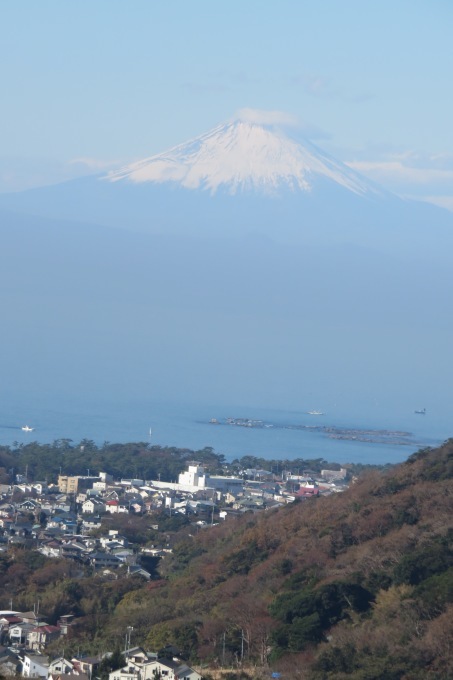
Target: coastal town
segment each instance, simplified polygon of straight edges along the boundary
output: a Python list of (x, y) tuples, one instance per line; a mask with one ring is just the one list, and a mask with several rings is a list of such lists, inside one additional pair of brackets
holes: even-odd
[[(59, 474), (57, 483), (49, 484), (43, 481), (30, 481), (18, 473), (13, 483), (0, 485), (0, 555), (22, 550), (67, 562), (104, 579), (140, 578), (145, 583), (159, 578), (158, 564), (173, 552), (170, 522), (186, 526), (191, 532), (209, 531), (211, 527), (246, 513), (268, 512), (279, 506), (340, 492), (348, 486), (347, 469), (314, 471), (304, 470), (298, 474), (282, 471), (278, 474), (265, 469), (244, 469), (239, 476), (210, 475), (198, 461), (188, 461), (177, 482), (137, 479), (115, 479), (107, 472), (74, 476)], [(0, 611), (0, 672), (5, 676), (20, 674), (26, 677), (37, 677), (61, 680), (67, 676), (78, 676), (78, 680), (98, 677), (98, 667), (113, 654), (113, 649), (96, 658), (80, 656), (68, 659), (48, 652), (62, 649), (78, 621), (72, 612), (63, 613), (53, 624), (39, 608), (39, 601), (30, 612), (17, 611), (11, 598), (9, 610)], [(200, 674), (186, 665), (176, 650), (147, 651), (130, 647), (131, 627), (125, 627), (124, 665), (102, 676), (111, 680), (146, 680), (155, 677), (198, 679)], [(121, 518), (135, 518), (151, 517), (151, 532), (145, 539), (133, 541), (115, 527)]]

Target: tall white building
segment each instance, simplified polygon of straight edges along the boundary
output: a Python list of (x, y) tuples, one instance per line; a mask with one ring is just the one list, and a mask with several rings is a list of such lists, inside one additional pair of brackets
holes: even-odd
[(187, 470), (179, 475), (178, 480), (180, 488), (184, 488), (189, 491), (197, 491), (207, 489), (217, 490), (222, 492), (233, 491), (238, 491), (242, 489), (244, 484), (243, 480), (240, 478), (221, 476), (212, 476), (205, 472), (204, 467), (195, 462), (189, 462)]
[(205, 474), (204, 467), (195, 462), (190, 462), (187, 470), (179, 474), (178, 480), (179, 486), (192, 487), (190, 490), (200, 490), (205, 489), (208, 485), (209, 476)]

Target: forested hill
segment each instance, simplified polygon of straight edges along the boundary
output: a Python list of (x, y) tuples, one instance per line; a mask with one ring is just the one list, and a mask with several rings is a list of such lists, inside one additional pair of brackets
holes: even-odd
[(237, 521), (187, 536), (176, 548), (171, 562), (164, 562), (167, 581), (158, 588), (130, 593), (117, 609), (139, 628), (152, 648), (171, 641), (185, 644), (187, 651), (207, 663), (238, 658), (259, 664), (269, 662), (272, 669), (279, 669), (285, 677), (374, 679), (421, 678), (449, 678), (453, 669), (453, 439), (436, 450), (424, 450), (410, 457), (407, 462), (387, 472), (366, 474), (345, 493), (299, 503), (272, 512), (246, 516)]
[[(18, 549), (0, 559), (0, 580), (5, 608), (13, 595), (15, 606), (30, 609), (39, 598), (43, 612), (52, 623), (63, 613), (74, 613), (77, 619), (72, 638), (65, 641), (66, 649), (80, 647), (92, 653), (114, 648), (128, 626), (133, 626), (134, 643), (156, 651), (168, 644), (176, 645), (192, 664), (202, 664), (206, 676), (217, 666), (240, 668), (241, 663), (249, 678), (268, 677), (271, 671), (280, 671), (283, 679), (328, 680), (332, 678), (403, 680), (434, 680), (453, 677), (453, 439), (438, 449), (418, 451), (403, 464), (386, 470), (365, 473), (343, 493), (296, 502), (275, 510), (249, 513), (203, 529), (186, 521), (177, 534), (172, 534), (173, 555), (164, 557), (149, 583), (125, 577), (107, 581), (63, 560), (49, 560), (38, 554)], [(134, 521), (154, 524), (155, 518), (124, 516), (131, 529)]]

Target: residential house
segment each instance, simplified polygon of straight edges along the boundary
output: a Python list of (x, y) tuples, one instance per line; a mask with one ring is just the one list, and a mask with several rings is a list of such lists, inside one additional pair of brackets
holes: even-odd
[(61, 635), (68, 635), (69, 632), (72, 624), (73, 624), (74, 615), (72, 614), (64, 614), (66, 615), (61, 615), (57, 623), (60, 629)]
[(96, 517), (88, 518), (84, 518), (82, 522), (82, 528), (84, 531), (88, 531), (101, 528), (102, 524), (101, 518), (98, 516), (94, 516)]
[(0, 633), (8, 632), (11, 627), (22, 622), (22, 619), (18, 617), (15, 613), (4, 613), (0, 618)]
[(85, 546), (77, 544), (67, 542), (67, 543), (62, 544), (61, 551), (61, 556), (66, 559), (70, 559), (74, 560), (78, 562), (85, 562), (88, 552)]
[(54, 514), (55, 511), (56, 501), (52, 499), (53, 500), (47, 499), (43, 499), (40, 501), (41, 505), (41, 511), (45, 512), (48, 515)]
[(61, 527), (63, 531), (67, 534), (77, 534), (78, 530), (78, 525), (76, 520), (70, 519), (66, 519), (61, 522)]
[(40, 504), (36, 501), (32, 499), (29, 498), (17, 505), (17, 509), (21, 511), (22, 512), (35, 512), (40, 509)]
[(301, 499), (314, 497), (318, 497), (319, 495), (319, 488), (317, 487), (312, 486), (309, 486), (305, 487), (301, 487), (297, 493), (295, 495), (296, 498)]
[(60, 674), (72, 674), (74, 668), (74, 664), (71, 661), (67, 660), (63, 657), (58, 657), (52, 661), (49, 665), (48, 669), (49, 675)]
[(59, 627), (46, 624), (39, 625), (34, 628), (28, 633), (27, 638), (28, 648), (35, 650), (42, 650), (51, 642), (59, 638), (60, 636), (60, 631)]
[(100, 545), (106, 549), (113, 549), (119, 547), (127, 547), (128, 543), (127, 538), (120, 536), (117, 531), (111, 533), (109, 530), (109, 535), (100, 537), (99, 541)]
[(59, 673), (49, 673), (48, 678), (50, 680), (91, 680), (87, 674), (81, 673), (71, 673), (67, 674)]
[(54, 507), (56, 511), (61, 512), (65, 512), (69, 513), (71, 510), (71, 504), (70, 502), (65, 495), (60, 498), (56, 502)]
[(109, 680), (153, 680), (158, 677), (168, 680), (201, 680), (201, 675), (181, 661), (177, 659), (164, 659), (154, 658), (143, 663), (130, 661), (124, 668), (114, 671), (109, 674)]
[(22, 675), (25, 677), (44, 678), (48, 678), (48, 672), (49, 660), (47, 656), (25, 653), (22, 666)]
[(104, 500), (119, 500), (120, 496), (118, 492), (116, 490), (112, 489), (111, 488), (104, 496)]
[(23, 538), (27, 538), (31, 536), (32, 532), (33, 526), (32, 522), (24, 521), (20, 521), (16, 520), (10, 527), (9, 531), (11, 536), (14, 536)]
[[(127, 665), (118, 671), (121, 676), (121, 680), (131, 680), (131, 678), (135, 678), (135, 680), (141, 680), (144, 665), (146, 665), (150, 660), (147, 656), (135, 658), (126, 654)], [(157, 657), (151, 659), (154, 661)]]
[(93, 484), (92, 490), (101, 493), (106, 491), (109, 484), (105, 481), (98, 481)]
[(252, 510), (259, 510), (263, 509), (264, 505), (262, 499), (256, 498), (247, 497), (237, 501), (233, 504), (233, 508), (243, 511)]
[(134, 553), (132, 549), (122, 548), (116, 548), (111, 551), (111, 554), (115, 556), (119, 560), (123, 563), (128, 564), (133, 564), (136, 560)]
[(107, 512), (114, 514), (119, 512), (119, 508), (120, 504), (118, 500), (113, 499), (105, 501), (105, 504)]
[(70, 661), (74, 664), (74, 673), (78, 675), (80, 673), (86, 674), (90, 678), (95, 677), (96, 672), (100, 664), (102, 659), (99, 657), (84, 657), (80, 658), (74, 658)]
[(133, 662), (138, 664), (147, 662), (150, 658), (151, 655), (153, 659), (157, 658), (157, 654), (151, 653), (146, 653), (142, 647), (138, 646), (126, 649), (123, 653), (125, 660), (129, 662)]
[(109, 554), (101, 552), (95, 552), (89, 554), (89, 561), (91, 565), (96, 569), (105, 568), (113, 568), (117, 567), (121, 565), (121, 561), (114, 555)]
[(42, 542), (40, 546), (38, 547), (38, 551), (47, 557), (56, 558), (60, 557), (61, 553), (61, 549), (62, 547), (60, 542), (56, 540), (52, 539), (47, 541)]
[(21, 612), (23, 613), (18, 612), (17, 614), (23, 621), (27, 623), (31, 623), (35, 625), (37, 625), (39, 618), (35, 611), (30, 611), (26, 612)]
[(60, 528), (64, 531), (66, 530), (65, 527), (69, 525), (67, 524), (76, 522), (76, 517), (73, 513), (59, 512), (59, 514), (55, 515), (48, 521), (47, 526), (48, 529), (53, 528)]
[(156, 676), (168, 680), (201, 680), (201, 675), (181, 661), (177, 659), (171, 659), (161, 658), (156, 660), (152, 660), (140, 667), (139, 680), (154, 680)]
[(128, 568), (128, 575), (134, 576), (136, 575), (141, 576), (147, 580), (151, 579), (151, 574), (146, 570), (140, 566), (138, 565), (129, 565)]
[(36, 482), (30, 483), (26, 482), (22, 482), (15, 485), (14, 486), (15, 489), (19, 489), (23, 493), (29, 494), (34, 492), (41, 496), (42, 494), (47, 492), (47, 486), (46, 482)]
[(37, 534), (40, 541), (50, 540), (54, 539), (57, 540), (61, 539), (64, 535), (63, 531), (59, 526), (54, 527), (50, 527), (47, 525), (45, 529)]
[(101, 497), (101, 491), (100, 489), (92, 488), (93, 489), (88, 489), (85, 494), (86, 498)]
[(12, 644), (20, 645), (24, 645), (27, 641), (27, 637), (30, 632), (35, 628), (35, 624), (30, 623), (23, 621), (16, 624), (9, 629), (9, 638)]
[(105, 503), (101, 500), (96, 498), (90, 498), (85, 501), (82, 505), (82, 514), (89, 514), (102, 513), (106, 511), (106, 507)]
[(134, 665), (129, 665), (125, 667), (114, 671), (109, 673), (109, 680), (139, 680), (139, 669)]

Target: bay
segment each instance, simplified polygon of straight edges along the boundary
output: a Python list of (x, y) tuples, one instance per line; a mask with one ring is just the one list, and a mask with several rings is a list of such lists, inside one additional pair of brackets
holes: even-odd
[[(38, 398), (31, 395), (5, 395), (0, 402), (0, 444), (14, 446), (30, 442), (51, 443), (59, 439), (70, 439), (75, 444), (85, 439), (93, 440), (98, 446), (108, 442), (139, 442), (197, 450), (208, 446), (223, 454), (228, 461), (247, 455), (257, 456), (270, 460), (323, 458), (328, 461), (343, 463), (383, 464), (401, 462), (420, 448), (439, 445), (450, 436), (448, 414), (436, 413), (416, 414), (414, 409), (406, 405), (398, 409), (378, 405), (350, 404), (341, 407), (331, 403), (321, 416), (309, 415), (307, 410), (320, 409), (319, 404), (293, 409), (248, 406), (132, 398), (61, 395), (42, 395)], [(267, 427), (242, 427), (226, 424), (226, 418), (245, 418), (263, 420)], [(34, 429), (26, 433), (21, 428), (26, 425)], [(212, 424), (210, 419), (216, 419), (219, 424)]]

